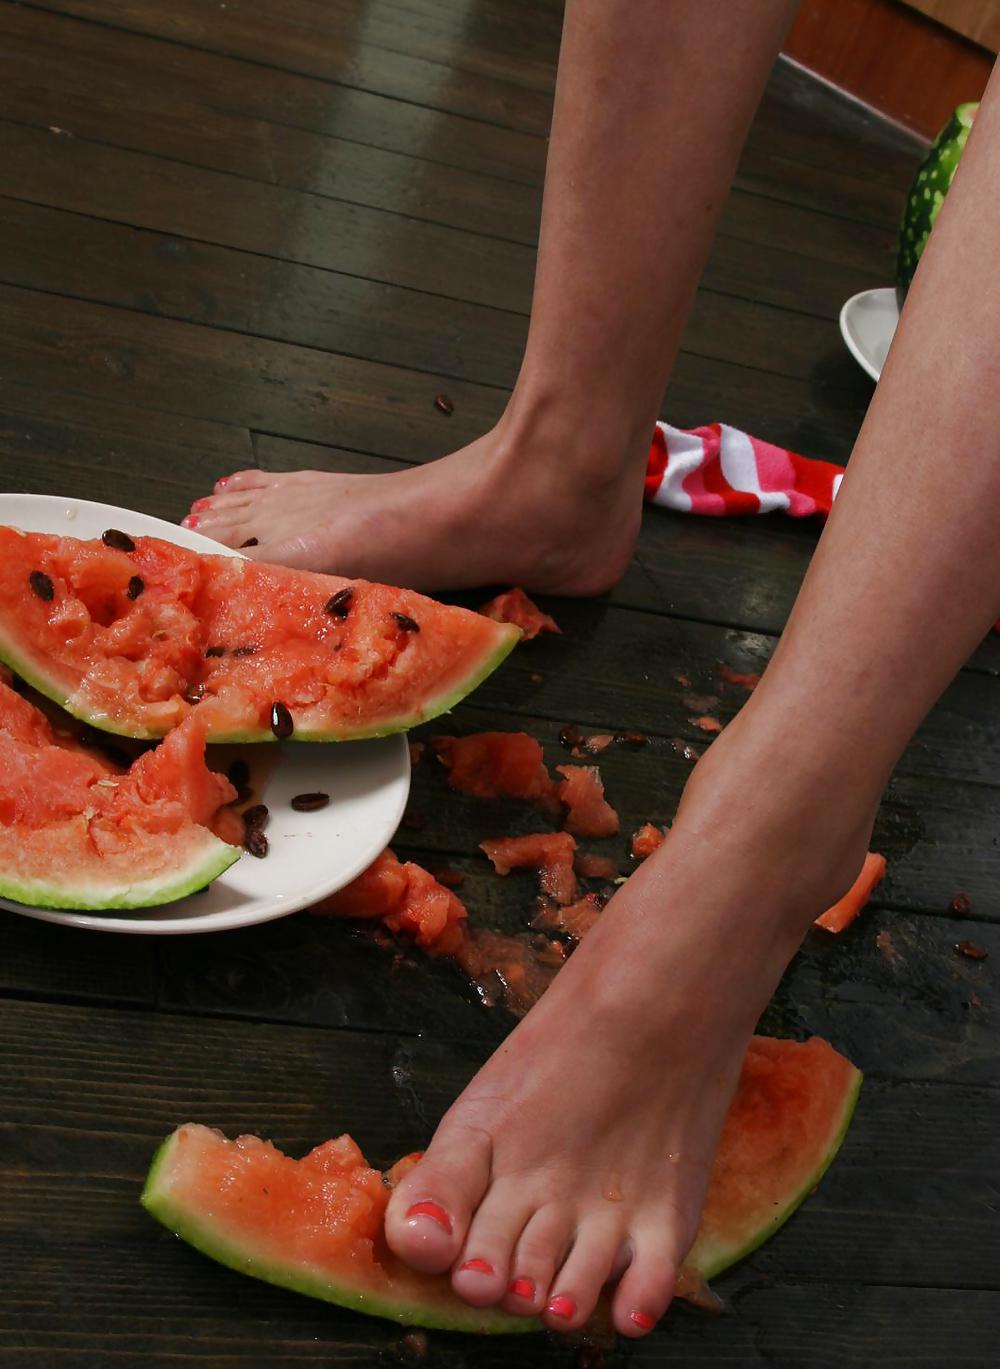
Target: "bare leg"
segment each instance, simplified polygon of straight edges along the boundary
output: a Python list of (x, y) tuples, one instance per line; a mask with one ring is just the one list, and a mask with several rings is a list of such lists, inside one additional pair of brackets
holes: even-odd
[(675, 1270), (697, 1225), (706, 1172), (753, 1024), (813, 916), (842, 893), (859, 869), (882, 789), (915, 727), (1000, 611), (1000, 389), (1000, 76), (993, 76), (959, 173), (919, 271), (885, 372), (852, 456), (848, 475), (774, 660), (752, 699), (694, 770), (669, 839), (617, 895), (551, 988), (446, 1114), (424, 1159), (403, 1181), (390, 1203), (387, 1228), (393, 1247), (420, 1268), (453, 1269), (453, 1287), (470, 1302), (543, 1313), (552, 1328), (577, 1327), (589, 1314), (602, 1284), (621, 1275), (614, 1297), (614, 1322), (624, 1334), (642, 1335), (668, 1305)]
[(386, 476), (240, 471), (195, 505), (187, 524), (234, 547), (254, 535), (258, 558), (433, 589), (505, 582), (554, 593), (586, 594), (604, 591), (624, 573), (637, 534), (648, 442), (698, 279), (750, 120), (795, 4), (787, 0), (569, 0), (560, 63), (531, 322), (522, 370), (505, 414), (492, 432), (438, 462)]

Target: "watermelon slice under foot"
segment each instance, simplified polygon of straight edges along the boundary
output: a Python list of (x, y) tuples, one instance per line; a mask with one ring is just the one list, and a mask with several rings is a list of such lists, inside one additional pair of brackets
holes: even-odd
[[(411, 1325), (485, 1333), (521, 1332), (541, 1329), (539, 1321), (512, 1317), (497, 1309), (474, 1309), (455, 1296), (446, 1277), (417, 1274), (399, 1261), (386, 1246), (382, 1227), (391, 1189), (348, 1136), (325, 1143), (299, 1161), (284, 1155), (270, 1143), (251, 1136), (232, 1141), (203, 1126), (187, 1123), (168, 1137), (155, 1155), (141, 1200), (158, 1221), (197, 1249), (235, 1270), (316, 1298)], [(802, 1043), (756, 1037), (751, 1042), (713, 1167), (701, 1225), (683, 1272), (679, 1289), (696, 1289), (772, 1236), (817, 1184), (838, 1151), (851, 1119), (861, 1083), (861, 1073), (819, 1037)]]
[(39, 691), (95, 728), (132, 737), (160, 738), (195, 711), (204, 719), (209, 741), (344, 740), (387, 735), (408, 729), (451, 708), (498, 666), (520, 637), (519, 629), (409, 591), (218, 555), (201, 555), (168, 542), (109, 530), (104, 540), (85, 541), (0, 527), (0, 658)]

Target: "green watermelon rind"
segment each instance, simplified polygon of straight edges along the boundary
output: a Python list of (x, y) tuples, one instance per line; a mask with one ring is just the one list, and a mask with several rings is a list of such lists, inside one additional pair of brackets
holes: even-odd
[(969, 136), (978, 102), (966, 102), (956, 108), (951, 118), (935, 140), (918, 170), (908, 193), (899, 232), (896, 274), (897, 289), (903, 294), (908, 289), (940, 208), (950, 187)]
[(485, 1334), (521, 1334), (542, 1329), (538, 1319), (517, 1317), (494, 1309), (477, 1309), (461, 1302), (455, 1294), (453, 1302), (434, 1306), (425, 1299), (392, 1298), (348, 1281), (339, 1283), (305, 1268), (252, 1258), (181, 1204), (172, 1202), (167, 1187), (163, 1183), (164, 1171), (180, 1136), (180, 1128), (165, 1139), (155, 1153), (140, 1200), (145, 1209), (169, 1231), (216, 1262), (235, 1271), (285, 1289), (366, 1314), (382, 1317), (406, 1325), (438, 1330)]
[(864, 1077), (862, 1072), (853, 1067), (853, 1076), (851, 1086), (844, 1096), (840, 1117), (818, 1164), (796, 1192), (790, 1195), (762, 1227), (741, 1243), (717, 1246), (714, 1253), (708, 1251), (700, 1258), (695, 1258), (688, 1263), (709, 1281), (750, 1255), (779, 1230), (805, 1201), (822, 1179), (839, 1152), (850, 1127), (859, 1097)]
[(223, 842), (206, 829), (202, 847), (186, 861), (182, 870), (171, 869), (168, 875), (137, 881), (118, 894), (109, 894), (107, 888), (78, 886), (69, 891), (65, 886), (38, 880), (20, 881), (0, 873), (0, 897), (32, 907), (86, 911), (110, 911), (153, 907), (174, 902), (198, 891), (213, 881), (242, 857), (241, 848)]
[[(332, 731), (304, 727), (296, 729), (288, 740), (306, 742), (333, 742), (375, 739), (408, 731), (449, 711), (476, 689), (507, 657), (521, 638), (522, 632), (513, 625), (498, 625), (504, 634), (494, 650), (483, 656), (459, 682), (431, 699), (418, 710), (372, 726)], [(26, 683), (74, 717), (100, 731), (137, 740), (157, 740), (165, 734), (140, 728), (126, 729), (120, 721), (86, 708), (72, 694), (61, 687), (52, 673), (47, 673), (42, 662), (25, 654), (0, 624), (0, 659)], [(213, 744), (273, 742), (278, 740), (269, 728), (224, 732), (211, 731), (207, 740)]]

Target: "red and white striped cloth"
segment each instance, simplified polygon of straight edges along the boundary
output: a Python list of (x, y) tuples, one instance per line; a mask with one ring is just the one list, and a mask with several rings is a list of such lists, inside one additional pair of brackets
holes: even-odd
[(761, 514), (779, 510), (795, 517), (828, 514), (843, 478), (844, 468), (831, 463), (806, 457), (751, 436), (725, 424), (715, 423), (685, 431), (659, 421), (655, 428), (648, 461), (645, 489), (645, 500), (677, 511), (709, 516)]

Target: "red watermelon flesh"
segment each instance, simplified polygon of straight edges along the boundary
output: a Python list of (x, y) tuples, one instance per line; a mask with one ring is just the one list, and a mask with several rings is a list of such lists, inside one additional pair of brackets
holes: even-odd
[(343, 889), (314, 905), (311, 911), (317, 914), (360, 919), (379, 918), (390, 931), (409, 935), (424, 949), (435, 954), (454, 954), (461, 944), (467, 911), (455, 894), (435, 879), (430, 873), (414, 862), (401, 863), (392, 851), (387, 849), (360, 875)]
[(833, 933), (839, 933), (852, 923), (868, 902), (877, 886), (885, 876), (887, 865), (886, 859), (881, 854), (869, 852), (866, 856), (862, 869), (855, 882), (848, 891), (838, 902), (815, 919), (815, 925)]
[(665, 830), (657, 827), (651, 823), (646, 822), (631, 836), (631, 855), (639, 861), (647, 858), (664, 842), (666, 834)]
[[(155, 1155), (141, 1199), (151, 1215), (194, 1247), (231, 1268), (298, 1292), (408, 1324), (482, 1333), (540, 1330), (538, 1321), (511, 1317), (496, 1309), (474, 1309), (456, 1297), (446, 1276), (421, 1275), (407, 1268), (387, 1249), (382, 1228), (390, 1190), (348, 1136), (324, 1144), (299, 1161), (284, 1155), (269, 1142), (246, 1136), (233, 1141), (203, 1126), (188, 1123), (169, 1136)], [(701, 1227), (685, 1264), (679, 1292), (694, 1289), (753, 1250), (776, 1231), (817, 1184), (839, 1148), (853, 1112), (862, 1076), (847, 1061), (818, 1037), (804, 1043), (754, 1037), (713, 1165)], [(409, 1155), (392, 1173), (396, 1177), (416, 1161)]]
[(504, 875), (517, 868), (538, 868), (541, 891), (561, 905), (571, 904), (576, 897), (578, 887), (573, 862), (576, 845), (574, 838), (567, 832), (553, 833), (537, 833), (516, 837), (489, 839), (479, 844), (499, 874)]
[(222, 556), (202, 555), (154, 538), (125, 539), (132, 549), (0, 527), (0, 656), (36, 688), (75, 715), (104, 730), (139, 737), (161, 737), (196, 709), (204, 716), (211, 741), (274, 741), (271, 719), (275, 703), (289, 710), (293, 740), (337, 740), (382, 735), (405, 729), (450, 708), (498, 665), (519, 638), (517, 629), (409, 591)]
[(615, 835), (619, 830), (619, 818), (615, 809), (606, 801), (599, 771), (596, 766), (557, 766), (557, 772), (564, 777), (558, 788), (559, 799), (569, 808), (564, 823), (564, 829), (578, 836), (597, 838)]
[(43, 712), (5, 683), (0, 682), (0, 894), (36, 906), (88, 909), (131, 908), (169, 902), (203, 886), (239, 858), (238, 821), (225, 807), (237, 794), (225, 778), (208, 770), (204, 762), (205, 730), (200, 718), (190, 718), (159, 746), (140, 755), (127, 770), (77, 742), (66, 728), (57, 730)]
[(481, 607), (480, 612), (495, 621), (512, 624), (521, 629), (524, 640), (532, 640), (543, 632), (561, 634), (561, 630), (551, 616), (542, 612), (521, 588), (514, 588), (497, 596)]
[(447, 769), (449, 787), (480, 799), (509, 798), (538, 802), (553, 807), (556, 788), (546, 768), (542, 748), (536, 740), (524, 732), (482, 732), (459, 737), (439, 736), (432, 739), (432, 747), (439, 760)]

